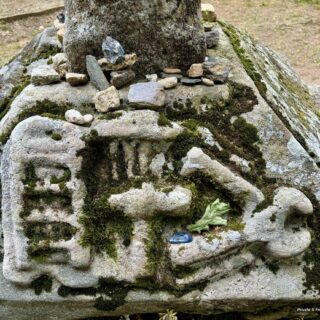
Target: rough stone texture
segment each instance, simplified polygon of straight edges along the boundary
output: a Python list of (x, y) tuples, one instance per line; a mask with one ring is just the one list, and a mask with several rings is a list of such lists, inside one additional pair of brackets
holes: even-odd
[(170, 77), (168, 78), (162, 79), (158, 81), (164, 89), (170, 89), (176, 87), (178, 83), (178, 79), (175, 77)]
[(124, 56), (125, 52), (121, 44), (116, 40), (109, 36), (107, 36), (104, 40), (102, 44), (102, 50), (105, 57), (111, 64), (116, 64), (124, 61)]
[(83, 116), (79, 111), (73, 109), (69, 109), (65, 114), (66, 121), (68, 121), (68, 122), (81, 125), (90, 123), (93, 121), (93, 117), (91, 114), (87, 114)]
[[(221, 28), (219, 45), (208, 52), (209, 59), (222, 59), (230, 69), (228, 83), (208, 87), (202, 84), (191, 87), (180, 85), (166, 92), (165, 107), (156, 112), (146, 105), (143, 110), (133, 110), (128, 104), (130, 100), (129, 88), (120, 89), (121, 105), (119, 111), (104, 115), (95, 113), (92, 103), (97, 91), (91, 84), (76, 89), (66, 83), (37, 87), (29, 84), (13, 101), (0, 124), (0, 133), (3, 153), (1, 158), (2, 210), (0, 233), (4, 235), (4, 259), (0, 276), (0, 319), (69, 320), (150, 312), (162, 312), (169, 308), (179, 312), (202, 314), (240, 312), (244, 318), (275, 320), (302, 316), (297, 307), (305, 304), (318, 306), (320, 299), (318, 279), (319, 261), (319, 223), (320, 173), (312, 149), (318, 146), (316, 108), (303, 86), (288, 80), (296, 74), (286, 64), (280, 70), (281, 60), (273, 55), (265, 55), (266, 49), (250, 42), (247, 37), (235, 32), (232, 43)], [(168, 240), (177, 231), (182, 231), (201, 217), (207, 205), (218, 198), (232, 207), (226, 215), (227, 227), (211, 226), (209, 230), (193, 236), (193, 242), (181, 245), (169, 244)], [(83, 114), (92, 112), (95, 120), (86, 127), (65, 122), (56, 106), (76, 109)], [(35, 295), (34, 286), (45, 276), (52, 278), (52, 291)], [(32, 252), (43, 248), (45, 255), (33, 257)], [(269, 77), (272, 77), (273, 103), (270, 99)], [(101, 250), (101, 245), (111, 245), (113, 250)], [(89, 241), (96, 236), (103, 241)], [(298, 105), (303, 115), (297, 115)], [(125, 228), (129, 218), (131, 227)], [(90, 219), (84, 219), (89, 210)], [(65, 230), (62, 236), (56, 230)], [(35, 108), (40, 101), (41, 109)], [(130, 242), (125, 236), (131, 234)], [(249, 167), (251, 172), (242, 172)]]
[(25, 79), (25, 75), (24, 71), (26, 65), (30, 65), (34, 61), (36, 61), (42, 58), (46, 58), (52, 54), (56, 53), (61, 51), (61, 44), (57, 41), (54, 28), (48, 28), (39, 34), (24, 48), (21, 51), (15, 58), (15, 59), (6, 65), (0, 68), (0, 102), (4, 99), (9, 97), (16, 87), (22, 83)]
[(226, 65), (225, 60), (221, 59), (217, 59), (213, 58), (203, 64), (204, 73), (205, 77), (210, 79), (214, 81), (216, 83), (223, 83), (227, 82), (229, 76), (230, 68)]
[(118, 90), (113, 86), (112, 86), (107, 89), (103, 91), (98, 92), (94, 99), (95, 103), (95, 108), (100, 112), (106, 112), (117, 109), (120, 107), (120, 96)]
[(320, 86), (309, 86), (310, 91), (313, 96), (314, 96), (315, 100), (315, 101), (320, 108)]
[(95, 57), (90, 55), (86, 56), (86, 70), (89, 76), (90, 80), (91, 83), (100, 91), (106, 90), (109, 86), (108, 80), (106, 78), (97, 61)]
[[(87, 85), (80, 88), (78, 87), (72, 87), (64, 81), (63, 83), (59, 83), (52, 86), (37, 86), (31, 85), (27, 86), (13, 102), (9, 110), (0, 121), (0, 136), (7, 136), (19, 120), (22, 114), (26, 112), (30, 112), (30, 114), (37, 114), (36, 111), (32, 112), (39, 102), (45, 105), (48, 100), (59, 105), (70, 105), (77, 109), (83, 105), (87, 105), (93, 103), (93, 99), (97, 91), (93, 86)], [(50, 113), (50, 104), (44, 112)]]
[(111, 84), (114, 86), (118, 89), (123, 87), (132, 83), (135, 78), (136, 75), (135, 75), (134, 71), (130, 70), (115, 71), (111, 72)]
[(114, 64), (110, 63), (106, 58), (103, 58), (98, 61), (101, 66), (103, 70), (108, 71), (117, 71), (132, 67), (136, 62), (138, 58), (136, 54), (134, 53), (132, 54), (128, 54), (124, 55), (124, 61), (120, 62), (121, 63)]
[(198, 78), (203, 76), (203, 69), (202, 64), (195, 64), (191, 65), (191, 66), (187, 72), (188, 77), (193, 78)]
[(219, 41), (219, 37), (220, 37), (219, 33), (219, 29), (216, 29), (216, 28), (211, 31), (205, 33), (206, 37), (207, 48), (210, 49), (218, 45)]
[(43, 65), (34, 69), (31, 74), (31, 82), (35, 85), (48, 85), (54, 83), (60, 82), (60, 77), (59, 75), (51, 66), (47, 65)]
[(129, 2), (125, 0), (115, 2), (109, 0), (104, 2), (98, 1), (75, 1), (67, 0), (66, 5), (66, 32), (64, 46), (73, 71), (80, 72), (85, 72), (85, 56), (91, 54), (101, 58), (102, 54), (101, 45), (107, 34), (122, 44), (126, 52), (133, 52), (137, 53), (139, 60), (136, 65), (135, 71), (140, 74), (150, 73), (161, 70), (165, 67), (172, 65), (186, 69), (193, 63), (202, 62), (205, 56), (205, 37), (201, 23), (200, 0), (183, 0), (178, 2), (161, 0), (142, 0)]
[(160, 83), (152, 82), (148, 83), (141, 83), (135, 84), (130, 86), (128, 97), (129, 103), (130, 103), (139, 107), (146, 107), (159, 108), (165, 105), (165, 93), (163, 92), (163, 88)]

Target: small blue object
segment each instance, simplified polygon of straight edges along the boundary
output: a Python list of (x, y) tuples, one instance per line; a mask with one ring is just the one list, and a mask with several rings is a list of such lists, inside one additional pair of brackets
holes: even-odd
[(178, 232), (176, 233), (170, 237), (169, 241), (171, 244), (175, 244), (190, 243), (193, 241), (193, 238), (191, 234), (187, 232)]

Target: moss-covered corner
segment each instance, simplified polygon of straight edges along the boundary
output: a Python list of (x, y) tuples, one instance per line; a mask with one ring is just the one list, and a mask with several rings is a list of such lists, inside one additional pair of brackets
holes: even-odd
[[(315, 158), (315, 153), (307, 142), (308, 138), (305, 134), (311, 126), (310, 119), (313, 117), (308, 113), (313, 111), (315, 118), (319, 116), (315, 101), (306, 87), (296, 81), (282, 70), (275, 61), (274, 57), (270, 56), (271, 64), (275, 65), (277, 77), (277, 86), (274, 85), (274, 81), (266, 72), (269, 62), (264, 60), (260, 62), (257, 60), (253, 61), (242, 44), (242, 40), (250, 43), (251, 39), (229, 24), (219, 21), (219, 23), (228, 37), (244, 68), (255, 84), (260, 94), (265, 100), (286, 127), (309, 154), (313, 158)], [(279, 97), (273, 94), (273, 100), (267, 95), (268, 87), (272, 87), (278, 93)], [(298, 119), (303, 128), (297, 128), (292, 121), (293, 116)], [(293, 111), (291, 114), (285, 111), (287, 104)], [(284, 104), (278, 99), (280, 98), (285, 102)], [(279, 90), (279, 84), (281, 87)]]
[(26, 76), (22, 82), (18, 85), (14, 87), (11, 91), (10, 95), (2, 100), (1, 99), (0, 106), (0, 120), (4, 117), (9, 110), (12, 103), (17, 96), (21, 93), (24, 88), (30, 84), (30, 77), (28, 76)]
[[(66, 111), (74, 108), (84, 113), (94, 113), (94, 104), (84, 104), (78, 107), (76, 107), (71, 104), (67, 103), (59, 104), (47, 99), (41, 101), (37, 101), (31, 108), (23, 110), (14, 120), (9, 129), (4, 132), (0, 135), (0, 143), (4, 145), (9, 138), (12, 131), (15, 127), (17, 125), (24, 120), (30, 117), (38, 115), (56, 120), (65, 120), (65, 115)], [(50, 135), (48, 130), (47, 134), (51, 136), (51, 138), (57, 141), (61, 140), (62, 138), (61, 134), (52, 131)]]
[(265, 97), (267, 92), (267, 88), (265, 83), (264, 83), (261, 75), (256, 69), (253, 62), (247, 54), (245, 50), (241, 45), (241, 36), (240, 38), (241, 33), (236, 28), (231, 25), (221, 21), (218, 22), (222, 27), (224, 32), (226, 33), (229, 38), (232, 45), (241, 62), (249, 76), (251, 77), (259, 91), (262, 96)]

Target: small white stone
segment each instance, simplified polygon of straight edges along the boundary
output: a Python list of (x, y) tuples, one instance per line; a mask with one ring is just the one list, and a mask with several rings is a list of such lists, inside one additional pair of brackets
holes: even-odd
[(121, 103), (120, 100), (120, 96), (118, 90), (113, 86), (112, 86), (107, 89), (103, 91), (98, 92), (94, 99), (95, 103), (95, 107), (97, 111), (104, 113), (119, 108)]
[(65, 114), (65, 118), (68, 122), (81, 125), (86, 124), (87, 124), (93, 121), (93, 116), (90, 114), (89, 114), (82, 116), (82, 114), (78, 111), (74, 109), (69, 109)]
[(92, 122), (94, 118), (93, 115), (89, 114), (87, 114), (83, 116), (83, 118), (86, 124), (87, 123), (91, 123)]
[(156, 74), (149, 74), (151, 75), (146, 75), (146, 79), (151, 82), (157, 82), (158, 78), (158, 75)]
[(169, 78), (165, 78), (158, 81), (164, 89), (170, 89), (176, 87), (178, 83), (178, 79), (175, 77), (167, 77)]
[(207, 78), (202, 78), (202, 83), (207, 86), (214, 86), (214, 81), (211, 80)]
[(83, 117), (79, 111), (73, 109), (69, 109), (71, 110), (66, 111), (65, 116), (66, 120), (69, 122), (77, 124), (84, 124), (84, 120)]

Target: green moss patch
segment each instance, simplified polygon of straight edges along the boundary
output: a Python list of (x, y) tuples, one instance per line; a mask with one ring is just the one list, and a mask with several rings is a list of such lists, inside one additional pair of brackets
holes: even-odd
[(22, 81), (22, 83), (14, 87), (11, 92), (9, 96), (3, 99), (0, 103), (0, 120), (4, 117), (9, 110), (12, 103), (17, 96), (21, 93), (24, 88), (30, 84), (30, 77), (26, 77), (24, 81)]
[(168, 127), (172, 127), (172, 124), (170, 120), (166, 117), (164, 113), (160, 113), (159, 115), (158, 122), (158, 126)]
[(245, 49), (242, 48), (240, 39), (239, 32), (236, 28), (229, 24), (219, 21), (219, 22), (222, 27), (224, 32), (227, 34), (234, 49), (246, 71), (252, 79), (254, 82), (260, 93), (264, 96), (266, 96), (267, 90), (266, 84), (264, 83), (260, 74), (256, 69), (253, 62), (252, 61), (247, 54), (245, 50)]
[(62, 135), (60, 133), (56, 132), (53, 131), (53, 130), (50, 130), (46, 131), (46, 134), (52, 138), (53, 140), (58, 141), (62, 140)]
[(31, 282), (31, 288), (34, 289), (36, 295), (40, 295), (43, 291), (47, 292), (51, 292), (52, 286), (52, 280), (49, 276), (45, 275), (44, 275), (37, 278)]
[[(126, 282), (117, 281), (111, 278), (100, 278), (98, 286), (94, 288), (72, 288), (65, 286), (61, 286), (58, 290), (58, 294), (63, 297), (71, 296), (84, 295), (92, 296), (97, 297), (95, 302), (95, 306), (98, 310), (111, 311), (116, 310), (117, 308), (125, 303), (125, 300), (130, 288), (129, 284), (125, 283)], [(107, 299), (103, 296), (108, 295), (111, 299)]]
[[(119, 147), (117, 154), (110, 155), (110, 140), (98, 138), (94, 132), (86, 140), (86, 145), (85, 149), (81, 150), (78, 155), (83, 157), (81, 173), (79, 171), (79, 176), (85, 183), (87, 190), (83, 212), (80, 221), (84, 227), (84, 232), (81, 240), (81, 244), (86, 247), (92, 247), (98, 252), (105, 252), (114, 259), (117, 259), (116, 244), (116, 236), (118, 235), (126, 246), (130, 245), (133, 228), (133, 224), (130, 218), (126, 216), (122, 211), (111, 208), (108, 200), (111, 194), (124, 192), (130, 188), (130, 184), (123, 183), (127, 181), (126, 170), (126, 166), (124, 159), (123, 148)], [(118, 170), (118, 180), (113, 179), (112, 159), (117, 160)]]
[(26, 237), (30, 239), (33, 242), (38, 242), (48, 240), (56, 242), (60, 240), (64, 240), (67, 241), (72, 239), (77, 230), (76, 228), (67, 223), (59, 222), (46, 223), (38, 222), (29, 222), (25, 225), (24, 230)]

